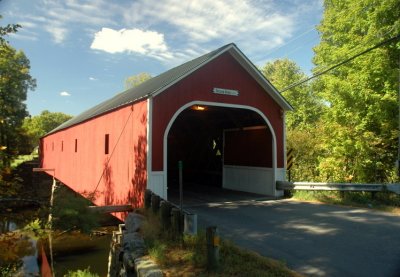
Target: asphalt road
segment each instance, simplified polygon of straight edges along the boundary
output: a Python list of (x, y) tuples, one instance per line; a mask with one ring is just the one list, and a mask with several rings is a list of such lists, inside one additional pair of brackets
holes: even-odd
[(277, 200), (255, 199), (254, 195), (246, 195), (240, 198), (236, 193), (231, 200), (225, 195), (220, 203), (215, 196), (209, 204), (204, 202), (209, 196), (190, 198), (186, 193), (185, 204), (185, 209), (198, 214), (198, 225), (203, 228), (210, 225), (217, 225), (222, 237), (230, 239), (240, 246), (253, 250), (263, 255), (283, 261), (292, 269), (307, 276), (358, 276), (389, 277), (400, 276), (400, 216), (359, 208), (352, 208), (329, 205), (300, 202), (288, 200)]

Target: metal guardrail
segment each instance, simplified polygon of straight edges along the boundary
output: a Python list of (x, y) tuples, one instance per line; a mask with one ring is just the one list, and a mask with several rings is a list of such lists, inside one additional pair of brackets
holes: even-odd
[(367, 184), (345, 183), (333, 183), (311, 182), (298, 182), (276, 181), (276, 188), (280, 190), (309, 190), (340, 191), (359, 191), (374, 192), (387, 191), (395, 193), (400, 195), (400, 184)]

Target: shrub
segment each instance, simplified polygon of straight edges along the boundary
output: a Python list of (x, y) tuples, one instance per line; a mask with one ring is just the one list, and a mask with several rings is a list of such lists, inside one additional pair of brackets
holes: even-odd
[(91, 204), (88, 200), (78, 195), (76, 195), (67, 190), (67, 188), (59, 187), (56, 191), (54, 199), (52, 213), (53, 220), (52, 221), (53, 228), (57, 229), (66, 230), (76, 229), (81, 231), (85, 233), (89, 233), (95, 228), (99, 226), (99, 214), (91, 211), (87, 207)]

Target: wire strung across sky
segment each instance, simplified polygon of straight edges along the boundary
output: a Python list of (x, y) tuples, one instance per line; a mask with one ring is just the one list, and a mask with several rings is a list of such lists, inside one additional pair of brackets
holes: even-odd
[(330, 67), (307, 78), (296, 82), (280, 90), (280, 93), (284, 92), (292, 88), (302, 84), (311, 80), (332, 70), (356, 58), (384, 45), (397, 40), (400, 38), (400, 34), (399, 34), (395, 36), (379, 43), (374, 46), (367, 49), (351, 57), (346, 59), (341, 62)]

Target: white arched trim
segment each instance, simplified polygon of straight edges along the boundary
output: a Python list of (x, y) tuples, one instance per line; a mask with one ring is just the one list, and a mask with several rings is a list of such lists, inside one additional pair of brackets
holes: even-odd
[[(170, 120), (164, 132), (163, 145), (163, 194), (165, 199), (167, 195), (167, 173), (168, 165), (167, 161), (168, 145), (168, 136), (171, 128), (177, 117), (186, 109), (194, 105), (200, 105), (221, 107), (228, 108), (237, 108), (249, 110), (256, 112), (257, 114), (261, 116), (267, 125), (271, 133), (272, 137), (272, 179), (275, 184), (275, 179), (277, 167), (277, 148), (276, 137), (275, 132), (270, 122), (266, 116), (258, 109), (250, 106), (244, 105), (231, 104), (215, 102), (199, 101), (193, 101), (184, 105), (177, 110)], [(273, 184), (273, 191), (275, 195), (275, 187)]]

